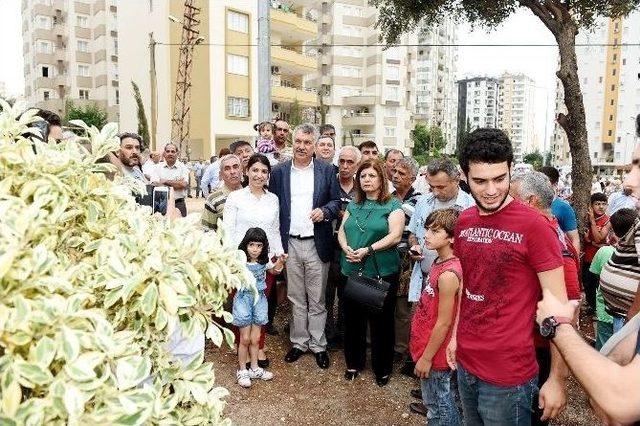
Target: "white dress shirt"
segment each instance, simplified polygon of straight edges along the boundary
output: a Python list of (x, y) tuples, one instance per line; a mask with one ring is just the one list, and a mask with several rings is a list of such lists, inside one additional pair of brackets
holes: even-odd
[(142, 165), (142, 170), (145, 175), (150, 176), (150, 177), (154, 175), (154, 169), (161, 163), (154, 163), (153, 160), (149, 159)]
[(223, 214), (223, 228), (226, 234), (231, 240), (235, 247), (241, 242), (249, 228), (256, 227), (262, 228), (267, 235), (270, 247), (269, 252), (270, 255), (278, 255), (283, 253), (279, 222), (279, 201), (276, 195), (265, 190), (265, 194), (259, 197), (251, 193), (249, 186), (239, 190), (233, 191), (229, 194), (225, 203)]
[(305, 237), (314, 236), (314, 224), (310, 218), (310, 214), (313, 209), (314, 177), (314, 163), (312, 159), (309, 165), (303, 168), (297, 168), (292, 161), (290, 182), (291, 210), (290, 235)]
[[(186, 183), (188, 182), (190, 170), (182, 163), (178, 161), (171, 167), (165, 162), (158, 163), (154, 168), (151, 178), (151, 182), (158, 182), (162, 180), (182, 180)], [(174, 190), (174, 195), (176, 200), (179, 199), (184, 198), (186, 194), (186, 189), (182, 189), (178, 190)]]

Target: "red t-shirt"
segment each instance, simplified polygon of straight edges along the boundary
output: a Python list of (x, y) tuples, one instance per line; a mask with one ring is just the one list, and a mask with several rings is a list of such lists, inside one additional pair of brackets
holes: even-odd
[[(443, 262), (437, 263), (433, 263), (427, 279), (427, 284), (422, 293), (412, 320), (409, 348), (412, 358), (416, 363), (422, 355), (429, 341), (433, 329), (437, 321), (438, 316), (439, 296), (439, 289), (438, 280), (441, 274), (447, 271), (453, 272), (461, 282), (462, 278), (462, 271), (459, 259), (455, 258), (451, 258)], [(449, 370), (446, 360), (446, 348), (449, 343), (457, 310), (458, 300), (456, 295), (452, 315), (452, 325), (447, 334), (446, 338), (432, 359), (432, 369), (437, 370)]]
[[(608, 245), (606, 241), (599, 244), (593, 243), (594, 237), (590, 226), (588, 232), (584, 245), (584, 261), (590, 263), (593, 259), (596, 253), (601, 246)], [(605, 214), (595, 219), (596, 225), (598, 230), (602, 230), (606, 225), (609, 221), (609, 216)]]
[(535, 377), (538, 370), (533, 343), (533, 336), (536, 305), (542, 294), (537, 273), (563, 267), (560, 245), (556, 231), (539, 212), (515, 200), (494, 214), (481, 216), (476, 206), (461, 212), (455, 231), (454, 250), (462, 265), (464, 283), (457, 337), (457, 360), (464, 368), (484, 381), (500, 386), (517, 386)]

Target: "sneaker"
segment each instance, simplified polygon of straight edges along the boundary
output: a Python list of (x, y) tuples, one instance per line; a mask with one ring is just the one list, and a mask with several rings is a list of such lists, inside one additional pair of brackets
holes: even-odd
[(236, 374), (237, 382), (241, 387), (248, 388), (251, 386), (251, 376), (249, 371), (245, 369), (241, 370), (238, 370)]
[(273, 377), (273, 373), (266, 370), (262, 368), (258, 367), (257, 369), (250, 369), (248, 373), (250, 378), (252, 379), (271, 380)]

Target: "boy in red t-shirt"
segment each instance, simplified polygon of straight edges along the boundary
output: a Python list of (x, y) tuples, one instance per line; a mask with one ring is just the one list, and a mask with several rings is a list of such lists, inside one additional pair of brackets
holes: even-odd
[(589, 271), (591, 263), (596, 253), (600, 247), (607, 245), (607, 237), (610, 231), (609, 216), (605, 214), (608, 202), (606, 194), (600, 193), (595, 193), (591, 195), (589, 212), (589, 230), (585, 233), (584, 256), (582, 266), (582, 278), (588, 310), (591, 315), (595, 312), (596, 304), (596, 290), (598, 286), (598, 280), (596, 276)]
[(459, 415), (450, 383), (452, 372), (447, 363), (446, 356), (446, 348), (450, 340), (462, 287), (462, 270), (459, 259), (453, 255), (453, 234), (458, 214), (457, 210), (451, 208), (433, 211), (425, 221), (426, 234), (425, 238), (426, 248), (437, 251), (438, 256), (433, 263), (412, 321), (409, 349), (415, 365), (415, 375), (421, 379), (422, 398), (427, 411), (428, 423), (438, 425), (456, 425), (460, 424)]

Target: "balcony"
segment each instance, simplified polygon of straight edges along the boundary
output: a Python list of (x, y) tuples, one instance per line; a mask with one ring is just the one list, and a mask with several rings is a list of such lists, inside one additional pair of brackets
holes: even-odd
[(50, 16), (54, 14), (54, 7), (49, 5), (39, 3), (35, 3), (32, 8), (34, 16), (35, 15), (37, 15)]
[(283, 40), (287, 42), (297, 42), (310, 40), (316, 38), (318, 31), (318, 23), (300, 16), (292, 12), (286, 12), (278, 9), (270, 8), (270, 14), (271, 30), (281, 35)]
[(356, 113), (343, 116), (342, 122), (343, 126), (349, 126), (349, 127), (353, 126), (357, 127), (364, 126), (375, 126), (375, 117), (373, 113)]
[(349, 143), (351, 140), (351, 136), (353, 139), (353, 145), (356, 146), (363, 142), (370, 140), (374, 140), (375, 142), (375, 134), (364, 133), (354, 134), (350, 135), (349, 133), (346, 133), (346, 139)]
[(66, 75), (57, 75), (54, 79), (55, 86), (69, 86), (69, 77)]
[(67, 52), (66, 48), (62, 47), (57, 47), (55, 51), (54, 56), (56, 61), (66, 61), (67, 59)]
[(59, 21), (59, 23), (56, 23), (53, 27), (53, 33), (56, 37), (59, 36), (66, 38), (68, 35), (68, 29), (64, 21)]
[(355, 95), (351, 96), (343, 97), (343, 106), (368, 106), (376, 104), (376, 96), (372, 95)]
[(38, 64), (49, 64), (53, 65), (55, 61), (53, 53), (43, 53), (37, 52), (35, 55), (35, 63)]
[(314, 57), (306, 56), (295, 51), (276, 46), (271, 46), (271, 60), (273, 66), (277, 66), (293, 74), (303, 75), (313, 73), (317, 71), (317, 59)]
[(55, 41), (55, 38), (51, 30), (47, 29), (39, 28), (33, 30), (33, 36), (34, 40), (46, 40)]
[(53, 78), (43, 77), (38, 77), (36, 80), (35, 88), (33, 89), (53, 89), (54, 87), (54, 80)]
[(36, 107), (58, 113), (62, 112), (64, 108), (64, 103), (63, 99), (50, 99), (36, 102)]
[(285, 103), (293, 103), (296, 101), (303, 107), (317, 106), (318, 101), (316, 92), (313, 90), (294, 87), (287, 87), (282, 85), (272, 84), (272, 88), (271, 92), (272, 102)]

